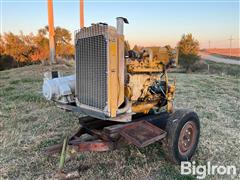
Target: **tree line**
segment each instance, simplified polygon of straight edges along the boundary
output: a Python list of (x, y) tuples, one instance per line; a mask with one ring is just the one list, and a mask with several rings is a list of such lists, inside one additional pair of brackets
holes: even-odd
[[(48, 63), (49, 55), (49, 47), (48, 30), (48, 26), (46, 26), (38, 30), (37, 34), (31, 33), (25, 36), (21, 31), (18, 35), (11, 32), (5, 33), (2, 36), (0, 33), (0, 70), (8, 69), (16, 67), (38, 63)], [(191, 71), (195, 65), (199, 62), (199, 58), (198, 54), (199, 50), (199, 42), (190, 34), (184, 34), (181, 38), (176, 47), (179, 49), (179, 64), (188, 71)], [(72, 43), (72, 36), (69, 30), (60, 27), (56, 27), (55, 30), (56, 59), (74, 59), (74, 47)], [(125, 40), (125, 53), (130, 49), (130, 44)], [(134, 45), (133, 50), (138, 49), (138, 45)], [(168, 44), (166, 47), (168, 49), (172, 49)]]
[[(21, 32), (19, 34), (15, 34), (11, 32), (5, 33), (0, 36), (0, 70), (32, 64), (37, 63), (47, 63), (49, 56), (49, 47), (48, 30), (48, 26), (46, 26), (38, 30), (37, 34), (29, 33), (31, 34), (26, 35)], [(55, 30), (56, 57), (58, 59), (68, 59), (74, 57), (74, 48), (72, 42), (72, 35), (66, 28), (56, 27)]]

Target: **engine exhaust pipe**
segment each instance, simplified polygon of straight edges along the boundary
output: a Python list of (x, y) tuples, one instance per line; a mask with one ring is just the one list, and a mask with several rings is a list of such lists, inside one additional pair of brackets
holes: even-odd
[(116, 18), (117, 20), (117, 32), (119, 35), (123, 35), (124, 33), (124, 23), (128, 24), (129, 23), (127, 19), (123, 17), (118, 17)]

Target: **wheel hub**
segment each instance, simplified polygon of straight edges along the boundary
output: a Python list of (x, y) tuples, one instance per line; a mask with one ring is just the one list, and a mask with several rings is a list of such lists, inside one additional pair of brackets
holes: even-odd
[(179, 152), (183, 155), (187, 154), (192, 148), (196, 142), (196, 134), (197, 130), (196, 125), (193, 121), (188, 121), (183, 127), (181, 130), (178, 142), (178, 146)]

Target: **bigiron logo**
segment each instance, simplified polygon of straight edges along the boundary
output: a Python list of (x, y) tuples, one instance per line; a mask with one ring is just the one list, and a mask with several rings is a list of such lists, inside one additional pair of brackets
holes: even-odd
[(192, 162), (185, 161), (181, 162), (181, 175), (193, 175), (197, 177), (195, 178), (202, 179), (206, 178), (206, 176), (211, 175), (225, 176), (228, 175), (231, 177), (240, 177), (240, 174), (238, 175), (236, 166), (234, 165), (212, 165), (211, 162), (207, 162), (207, 164), (205, 165), (196, 165), (196, 162), (194, 161)]

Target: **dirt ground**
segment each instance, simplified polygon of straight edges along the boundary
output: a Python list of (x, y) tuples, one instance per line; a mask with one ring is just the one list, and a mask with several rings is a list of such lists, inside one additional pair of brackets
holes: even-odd
[(236, 65), (240, 65), (240, 61), (235, 59), (230, 59), (227, 57), (215, 56), (217, 55), (212, 54), (204, 53), (199, 54), (201, 55), (201, 58), (206, 60), (215, 62), (229, 64)]
[[(0, 71), (0, 145), (0, 179), (49, 179), (53, 177), (58, 167), (58, 157), (48, 157), (42, 153), (44, 148), (54, 144), (62, 142), (65, 136), (77, 130), (78, 126), (78, 121), (76, 116), (72, 113), (67, 113), (59, 109), (51, 102), (46, 101), (42, 96), (41, 91), (43, 72), (47, 70), (47, 66), (36, 65), (4, 71)], [(213, 164), (218, 165), (236, 165), (239, 170), (240, 154), (239, 148), (240, 146), (239, 89), (240, 81), (238, 76), (232, 76), (224, 74), (195, 74), (171, 73), (170, 77), (176, 76), (177, 80), (177, 89), (175, 103), (176, 108), (189, 108), (194, 110), (198, 113), (201, 123), (201, 133), (199, 146), (196, 155), (192, 158), (199, 164), (205, 165), (208, 160)], [(81, 179), (194, 179), (194, 176), (180, 176), (180, 167), (172, 164), (164, 159), (163, 151), (160, 143), (156, 143), (145, 148), (139, 149), (133, 146), (109, 152), (97, 153), (82, 153), (74, 159), (67, 162), (64, 171), (71, 171), (79, 170)], [(71, 74), (73, 71), (73, 67), (59, 65), (54, 68), (61, 70), (66, 74)], [(222, 179), (231, 177), (213, 176), (209, 176), (208, 179)]]

